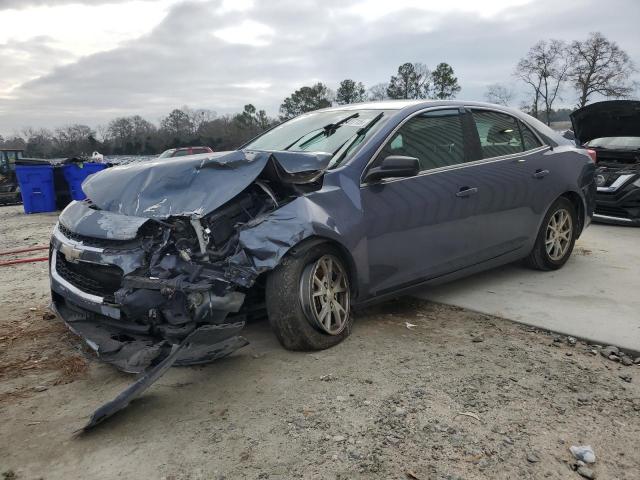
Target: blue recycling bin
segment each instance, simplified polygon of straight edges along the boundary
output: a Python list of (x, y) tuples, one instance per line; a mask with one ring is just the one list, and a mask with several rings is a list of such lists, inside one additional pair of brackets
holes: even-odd
[(83, 163), (76, 163), (64, 165), (62, 166), (64, 178), (68, 184), (71, 197), (74, 200), (84, 200), (86, 197), (81, 187), (83, 181), (90, 175), (98, 172), (106, 168), (107, 165), (98, 163), (88, 162)]
[(56, 210), (56, 198), (54, 186), (53, 169), (53, 165), (42, 165), (32, 166), (16, 165), (15, 170), (16, 175), (20, 188), (23, 201), (23, 205), (25, 213), (51, 212)]

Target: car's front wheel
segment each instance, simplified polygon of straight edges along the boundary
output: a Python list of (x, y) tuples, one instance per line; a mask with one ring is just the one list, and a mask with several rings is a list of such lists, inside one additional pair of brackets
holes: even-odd
[(578, 234), (576, 209), (570, 200), (561, 196), (549, 209), (542, 223), (533, 249), (526, 259), (526, 263), (533, 268), (547, 271), (561, 268), (567, 261), (571, 254)]
[(268, 275), (266, 285), (266, 304), (269, 321), (280, 343), (286, 348), (292, 350), (321, 350), (339, 343), (351, 333), (353, 321), (350, 306), (352, 292), (347, 267), (338, 249), (326, 242), (307, 248), (303, 245), (285, 256), (280, 265)]

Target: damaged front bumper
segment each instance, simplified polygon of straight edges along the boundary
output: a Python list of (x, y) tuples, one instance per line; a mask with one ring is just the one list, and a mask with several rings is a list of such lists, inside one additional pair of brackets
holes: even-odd
[(233, 285), (220, 274), (220, 278), (211, 277), (206, 283), (184, 273), (172, 277), (162, 278), (140, 275), (148, 264), (151, 252), (142, 239), (116, 240), (85, 238), (71, 231), (59, 223), (54, 229), (51, 242), (50, 275), (53, 308), (73, 332), (82, 337), (104, 362), (109, 363), (126, 372), (139, 373), (164, 360), (170, 354), (172, 345), (180, 344), (188, 337), (188, 344), (183, 345), (175, 359), (174, 365), (190, 365), (208, 362), (227, 355), (249, 343), (237, 333), (244, 327), (244, 318), (239, 312), (244, 301), (244, 293), (233, 290)]

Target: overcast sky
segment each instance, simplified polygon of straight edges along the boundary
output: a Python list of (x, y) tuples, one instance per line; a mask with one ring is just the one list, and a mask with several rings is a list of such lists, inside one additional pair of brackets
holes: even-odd
[[(175, 107), (209, 108), (221, 114), (240, 110), (248, 102), (275, 116), (282, 99), (300, 86), (321, 80), (334, 89), (342, 78), (353, 78), (369, 86), (388, 80), (402, 62), (422, 62), (431, 67), (444, 60), (453, 66), (462, 88), (459, 98), (481, 100), (487, 84), (499, 82), (519, 87), (512, 75), (515, 64), (538, 39), (582, 39), (596, 29), (621, 45), (638, 65), (640, 60), (639, 0), (481, 0), (312, 0), (138, 0), (134, 1), (98, 0), (0, 0), (0, 134), (9, 135), (25, 126), (49, 127), (82, 122), (94, 127), (117, 116), (139, 114), (155, 122)], [(572, 105), (576, 98), (567, 90), (562, 103)]]

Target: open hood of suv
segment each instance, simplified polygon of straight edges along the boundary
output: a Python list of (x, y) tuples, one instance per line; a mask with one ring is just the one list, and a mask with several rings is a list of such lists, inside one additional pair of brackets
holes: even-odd
[(640, 137), (640, 101), (622, 100), (595, 102), (572, 113), (570, 117), (577, 142), (581, 145), (596, 138), (613, 137)]
[(167, 158), (110, 168), (89, 177), (81, 186), (87, 196), (99, 209), (130, 216), (162, 219), (172, 216), (192, 216), (201, 217), (210, 213), (232, 199), (250, 185), (270, 163), (274, 166), (278, 177), (282, 182), (303, 183), (314, 180), (327, 168), (332, 155), (323, 153), (244, 151), (236, 151), (171, 158)]

